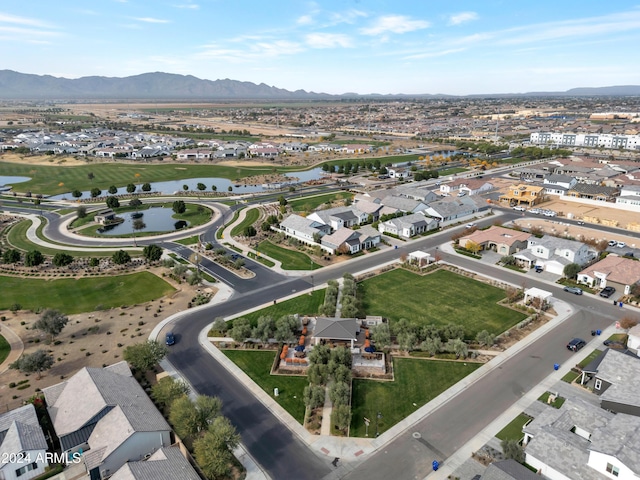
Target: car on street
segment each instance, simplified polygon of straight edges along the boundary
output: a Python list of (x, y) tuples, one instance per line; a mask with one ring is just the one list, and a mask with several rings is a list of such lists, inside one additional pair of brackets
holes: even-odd
[(533, 208), (528, 211), (528, 212), (534, 214), (540, 214), (540, 209), (538, 208)]
[(608, 242), (608, 246), (611, 247), (616, 246), (618, 242), (614, 240), (612, 240)]
[(610, 286), (605, 286), (607, 287), (603, 288), (599, 294), (600, 296), (604, 298), (608, 298), (616, 292), (615, 288)]
[(566, 345), (567, 349), (576, 352), (582, 348), (586, 345), (586, 341), (582, 339), (578, 338), (574, 338)]
[(466, 226), (467, 229), (470, 229), (476, 227), (476, 224), (474, 223), (468, 223)]
[(622, 248), (626, 247), (626, 243), (624, 242), (617, 242), (616, 247), (618, 248)]
[(526, 211), (526, 208), (522, 206), (518, 205), (517, 205), (513, 207), (514, 210), (523, 212)]
[(175, 344), (175, 335), (172, 333), (174, 332), (167, 332), (165, 338), (165, 343), (167, 346), (171, 346)]
[(581, 295), (583, 294), (583, 290), (581, 288), (577, 287), (565, 286), (563, 290), (566, 292), (572, 293), (576, 295)]

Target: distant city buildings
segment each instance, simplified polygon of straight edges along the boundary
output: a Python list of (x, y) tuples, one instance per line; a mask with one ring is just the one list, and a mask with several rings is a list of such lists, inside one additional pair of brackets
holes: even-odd
[(608, 134), (586, 133), (568, 133), (562, 132), (558, 133), (550, 132), (537, 132), (530, 135), (530, 143), (536, 145), (543, 145), (563, 147), (582, 147), (633, 150), (640, 150), (640, 135)]

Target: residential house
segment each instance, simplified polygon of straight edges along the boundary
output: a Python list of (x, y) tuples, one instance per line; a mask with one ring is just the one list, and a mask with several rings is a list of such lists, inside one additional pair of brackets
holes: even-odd
[(318, 210), (307, 216), (307, 218), (329, 226), (334, 231), (342, 227), (350, 227), (364, 223), (368, 220), (368, 213), (362, 212), (355, 206), (343, 206), (331, 208), (323, 210)]
[(408, 215), (396, 217), (380, 223), (379, 222), (378, 229), (381, 233), (389, 233), (404, 238), (408, 239), (416, 235), (438, 228), (438, 222), (436, 219), (428, 217), (421, 213), (414, 213)]
[(509, 459), (491, 463), (487, 468), (482, 475), (477, 475), (471, 480), (541, 480), (540, 476), (528, 469), (528, 468), (512, 459)]
[(613, 200), (618, 191), (617, 187), (611, 187), (594, 184), (578, 183), (567, 191), (567, 195), (571, 197), (580, 198), (605, 202)]
[(640, 324), (628, 329), (627, 349), (631, 352), (635, 354), (640, 356)]
[(367, 214), (367, 222), (373, 222), (378, 221), (381, 212), (383, 208), (384, 208), (382, 204), (371, 201), (365, 199), (361, 199), (353, 204), (356, 209), (363, 213)]
[(464, 184), (460, 187), (460, 191), (468, 194), (469, 195), (478, 195), (490, 191), (494, 189), (494, 185), (492, 183), (485, 181), (481, 179), (467, 179)]
[(0, 465), (0, 477), (4, 480), (28, 480), (44, 473), (48, 463), (45, 453), (49, 449), (46, 440), (38, 420), (34, 404), (28, 404), (21, 407), (7, 412), (0, 415), (0, 457), (2, 461)]
[(620, 191), (620, 195), (616, 199), (616, 204), (624, 205), (631, 208), (635, 210), (640, 210), (640, 185), (624, 185)]
[(531, 207), (543, 201), (544, 197), (544, 187), (524, 184), (520, 184), (515, 186), (511, 186), (507, 192), (499, 197), (499, 201), (512, 205), (524, 205)]
[(296, 214), (291, 214), (280, 223), (280, 229), (286, 235), (297, 239), (308, 244), (317, 244), (316, 240), (327, 234), (331, 233), (331, 226), (318, 221), (303, 217)]
[(428, 205), (420, 200), (416, 200), (402, 196), (397, 195), (389, 195), (382, 198), (381, 203), (387, 211), (393, 210), (395, 212), (402, 212), (415, 213), (424, 210)]
[(438, 195), (431, 189), (432, 187), (425, 181), (418, 182), (400, 185), (393, 189), (394, 195), (408, 198), (419, 201), (427, 205), (430, 202), (439, 200), (442, 197)]
[(389, 168), (388, 170), (388, 174), (390, 178), (402, 179), (406, 179), (413, 175), (412, 174), (412, 173), (409, 169), (400, 167), (395, 167), (393, 168)]
[(60, 442), (61, 450), (66, 453), (82, 451), (84, 463), (91, 480), (103, 479), (114, 473), (127, 462), (141, 460), (158, 449), (171, 444), (171, 429), (161, 414), (133, 376), (125, 361), (103, 368), (83, 368), (77, 373), (63, 382), (43, 389), (52, 423)]
[(323, 236), (320, 243), (324, 249), (332, 253), (341, 252), (353, 254), (363, 250), (372, 248), (379, 244), (381, 239), (379, 232), (369, 226), (364, 226), (356, 230), (342, 227), (330, 234)]
[(640, 358), (628, 352), (623, 352), (608, 348), (583, 369), (580, 383), (592, 386), (594, 393), (600, 397), (600, 406), (604, 409), (616, 413), (622, 413), (640, 417), (640, 398), (637, 394), (640, 390)]
[(554, 174), (550, 174), (544, 178), (543, 183), (545, 194), (559, 195), (562, 196), (566, 195), (568, 190), (569, 190), (577, 184), (577, 180), (574, 178), (566, 175)]
[(188, 149), (184, 150), (181, 150), (176, 153), (177, 160), (211, 160), (213, 152), (209, 149), (210, 150), (192, 149)]
[(545, 270), (553, 274), (562, 275), (565, 266), (574, 263), (583, 265), (587, 263), (595, 257), (595, 252), (591, 251), (587, 245), (581, 242), (545, 235), (541, 239), (531, 235), (528, 240), (528, 248), (514, 255), (515, 259), (528, 268), (535, 266), (541, 267)]
[(515, 230), (499, 226), (492, 226), (485, 230), (477, 230), (468, 235), (464, 236), (459, 239), (459, 243), (461, 247), (466, 248), (472, 243), (477, 244), (481, 250), (492, 250), (504, 256), (511, 255), (527, 248), (530, 233)]
[(488, 210), (490, 207), (484, 200), (479, 197), (448, 197), (435, 202), (431, 202), (424, 211), (426, 215), (434, 218), (438, 221), (440, 226), (444, 226), (448, 225), (472, 218), (481, 212)]
[(610, 285), (626, 295), (630, 293), (632, 286), (640, 282), (640, 262), (632, 259), (611, 254), (601, 260), (591, 265), (580, 272), (577, 277), (577, 281), (588, 285), (594, 288), (603, 288)]
[(602, 480), (607, 478), (636, 479), (640, 469), (640, 418), (622, 413), (615, 414), (579, 398), (568, 398), (559, 409), (547, 408), (532, 421), (524, 427), (525, 462), (538, 470), (543, 477), (552, 480)]
[(201, 480), (201, 479), (189, 462), (180, 451), (179, 447), (165, 447), (159, 449), (145, 460), (128, 462), (118, 469), (110, 478), (110, 480)]

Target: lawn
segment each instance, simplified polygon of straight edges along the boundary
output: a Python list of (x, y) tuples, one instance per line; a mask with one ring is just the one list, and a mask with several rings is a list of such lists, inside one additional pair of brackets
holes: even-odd
[(369, 437), (375, 437), (377, 414), (381, 413), (382, 417), (378, 422), (378, 430), (381, 434), (481, 366), (480, 364), (472, 363), (396, 358), (394, 362), (395, 381), (389, 382), (359, 379), (353, 380), (352, 405), (352, 420), (350, 436), (355, 437), (365, 437), (364, 416), (372, 421), (369, 427)]
[(10, 345), (4, 337), (4, 336), (0, 335), (0, 364), (5, 361), (9, 354), (11, 349)]
[(73, 314), (142, 303), (156, 299), (176, 291), (168, 283), (147, 271), (128, 275), (89, 278), (48, 280), (0, 276), (0, 289), (3, 293), (0, 299), (0, 310), (9, 309), (12, 304), (20, 304), (22, 309), (36, 311), (40, 308), (48, 308), (57, 309), (67, 314)]
[[(222, 350), (223, 353), (239, 367), (272, 398), (274, 399), (301, 424), (304, 422), (305, 407), (303, 399), (303, 389), (309, 383), (306, 377), (278, 375), (269, 375), (277, 352), (273, 351), (237, 350)], [(279, 392), (278, 398), (273, 396), (274, 388), (278, 388)]]
[[(50, 195), (64, 193), (77, 189), (83, 191), (96, 187), (105, 192), (112, 185), (119, 187), (132, 183), (137, 184), (194, 178), (207, 178), (214, 177), (232, 180), (254, 175), (272, 174), (274, 167), (270, 166), (247, 167), (216, 165), (192, 164), (178, 164), (140, 165), (109, 163), (100, 163), (76, 166), (67, 166), (62, 163), (58, 163), (54, 165), (37, 165), (0, 162), (0, 169), (6, 176), (22, 176), (31, 177), (30, 181), (19, 184), (19, 190)], [(289, 172), (302, 170), (298, 168), (284, 167), (275, 167), (278, 172)], [(93, 181), (88, 178), (88, 173), (93, 173)], [(56, 163), (61, 161), (61, 157), (55, 157)]]
[(577, 379), (577, 378), (581, 375), (573, 371), (569, 371), (568, 373), (563, 376), (561, 380), (567, 383), (571, 383)]
[(551, 392), (546, 392), (538, 398), (538, 400), (553, 407), (554, 408), (559, 409), (564, 403), (566, 398), (558, 396), (553, 402), (549, 403), (548, 402), (549, 397), (551, 394)]
[(231, 233), (232, 236), (236, 236), (243, 235), (244, 229), (249, 226), (254, 224), (260, 216), (260, 210), (257, 208), (252, 208), (247, 211), (244, 219), (239, 223), (232, 228)]
[(526, 423), (532, 419), (531, 417), (523, 413), (521, 413), (498, 433), (496, 437), (501, 440), (514, 440), (518, 441), (523, 438), (524, 434), (523, 435), (522, 429)]
[(311, 260), (312, 259), (307, 255), (301, 252), (280, 247), (267, 240), (265, 240), (260, 243), (258, 249), (259, 253), (264, 254), (282, 263), (282, 269), (287, 270), (314, 270), (322, 267)]
[(359, 289), (362, 295), (362, 305), (366, 315), (381, 315), (393, 321), (403, 318), (423, 324), (434, 324), (440, 326), (450, 323), (462, 324), (465, 329), (465, 338), (474, 340), (477, 333), (485, 329), (496, 336), (527, 317), (524, 313), (512, 310), (496, 304), (506, 296), (503, 290), (442, 269), (424, 276), (402, 269), (396, 269), (366, 280), (359, 284)]
[(314, 290), (311, 295), (307, 294), (303, 294), (282, 302), (278, 302), (274, 305), (271, 305), (262, 309), (248, 314), (242, 315), (242, 317), (249, 319), (253, 327), (257, 325), (257, 319), (262, 316), (271, 316), (272, 318), (277, 319), (285, 315), (295, 314), (306, 315), (315, 315), (324, 301), (325, 289)]
[(346, 192), (337, 192), (339, 193), (334, 193), (312, 196), (290, 201), (289, 206), (296, 212), (311, 212), (315, 210), (323, 204), (330, 203), (335, 201), (349, 198), (353, 198), (353, 194)]
[(470, 169), (466, 168), (457, 167), (454, 167), (445, 169), (438, 171), (440, 177), (450, 175), (452, 175), (468, 171)]
[(201, 236), (197, 235), (193, 235), (191, 236), (186, 238), (175, 240), (173, 241), (176, 243), (183, 245), (193, 245), (198, 243)]
[(602, 353), (602, 350), (596, 349), (594, 351), (590, 353), (587, 357), (580, 362), (577, 366), (581, 369), (585, 368), (585, 367), (599, 355)]

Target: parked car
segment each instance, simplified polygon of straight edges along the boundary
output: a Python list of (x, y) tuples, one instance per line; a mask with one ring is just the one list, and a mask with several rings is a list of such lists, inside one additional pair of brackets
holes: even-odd
[(612, 240), (608, 242), (608, 246), (611, 247), (615, 246), (617, 245), (617, 241), (613, 240)]
[(624, 242), (617, 242), (616, 247), (618, 248), (622, 248), (626, 247), (626, 243)]
[(468, 223), (466, 226), (467, 229), (470, 229), (476, 227), (476, 224), (474, 223)]
[(610, 286), (605, 286), (607, 287), (603, 288), (599, 294), (600, 296), (604, 298), (608, 298), (616, 292), (615, 288)]
[(583, 290), (581, 288), (577, 287), (565, 286), (563, 290), (566, 292), (572, 293), (576, 295), (581, 295), (583, 294)]
[(535, 214), (539, 214), (540, 213), (540, 209), (538, 208), (533, 208), (529, 210), (529, 213)]
[(582, 339), (578, 338), (574, 338), (566, 345), (567, 349), (576, 352), (582, 348), (586, 345), (586, 341)]
[(544, 267), (539, 265), (536, 265), (534, 268), (534, 269), (536, 273), (540, 273), (544, 271)]
[(165, 339), (165, 343), (167, 346), (171, 346), (175, 344), (175, 334), (174, 336), (173, 332), (167, 332), (166, 335)]
[(512, 208), (517, 211), (522, 211), (522, 212), (526, 211), (526, 208), (522, 206), (518, 205), (517, 205)]
[(460, 192), (456, 195), (459, 197), (463, 197), (466, 196), (466, 192)]

